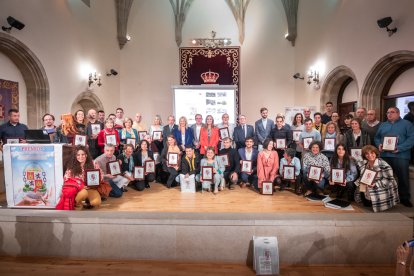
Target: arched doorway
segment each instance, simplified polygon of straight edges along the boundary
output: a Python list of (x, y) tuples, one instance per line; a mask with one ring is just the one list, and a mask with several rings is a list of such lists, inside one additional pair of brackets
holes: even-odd
[(103, 105), (101, 101), (97, 95), (90, 91), (86, 91), (79, 94), (72, 104), (71, 109), (72, 114), (74, 114), (77, 110), (81, 109), (82, 110), (86, 113), (92, 108), (96, 110), (96, 111), (101, 110), (103, 110)]
[(6, 33), (0, 33), (0, 52), (4, 53), (17, 67), (21, 73), (26, 84), (27, 96), (26, 95), (27, 101), (28, 119), (27, 121), (29, 128), (38, 128), (42, 126), (41, 118), (45, 113), (49, 112), (49, 85), (46, 73), (40, 61), (30, 49), (20, 41)]

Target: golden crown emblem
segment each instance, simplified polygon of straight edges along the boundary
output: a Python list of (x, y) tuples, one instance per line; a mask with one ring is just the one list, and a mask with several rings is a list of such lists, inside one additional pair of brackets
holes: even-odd
[(210, 70), (207, 72), (205, 72), (201, 74), (201, 78), (202, 78), (205, 84), (212, 84), (216, 83), (216, 82), (219, 77), (219, 73), (213, 72), (210, 71)]

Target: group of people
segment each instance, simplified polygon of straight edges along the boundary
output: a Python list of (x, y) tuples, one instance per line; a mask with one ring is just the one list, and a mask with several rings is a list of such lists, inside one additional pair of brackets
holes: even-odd
[[(215, 124), (213, 116), (207, 115), (204, 121), (201, 114), (195, 114), (195, 124), (189, 126), (186, 117), (179, 118), (177, 126), (174, 116), (169, 116), (164, 126), (159, 115), (155, 116), (153, 124), (147, 127), (138, 112), (134, 119), (126, 117), (122, 108), (117, 108), (115, 113), (107, 116), (103, 111), (89, 110), (86, 115), (82, 110), (61, 116), (61, 124), (56, 127), (54, 115), (48, 114), (43, 115), (44, 129), (54, 142), (73, 144), (75, 150), (66, 165), (61, 201), (57, 206), (62, 209), (72, 209), (83, 204), (88, 208), (97, 206), (108, 197), (121, 197), (129, 185), (140, 191), (150, 187), (152, 181), (162, 182), (169, 188), (186, 181), (201, 183), (201, 189), (216, 194), (227, 186), (231, 191), (237, 185), (262, 192), (264, 183), (272, 183), (272, 190), (290, 188), (296, 193), (306, 195), (325, 192), (327, 187), (331, 187), (339, 198), (345, 197), (350, 201), (355, 200), (373, 208), (375, 212), (388, 209), (400, 203), (411, 208), (408, 174), (411, 150), (414, 144), (414, 127), (413, 123), (414, 103), (409, 104), (410, 112), (403, 120), (400, 116), (400, 109), (391, 106), (387, 111), (387, 120), (381, 123), (376, 119), (375, 111), (358, 107), (355, 118), (350, 114), (345, 115), (343, 125), (339, 121), (341, 115), (333, 111), (333, 103), (327, 102), (325, 113), (315, 112), (312, 119), (310, 109), (304, 109), (303, 113), (297, 113), (291, 122), (286, 122), (283, 114), (277, 114), (275, 121), (268, 118), (268, 108), (260, 108), (261, 117), (254, 125), (247, 124), (246, 115), (238, 115), (238, 125), (229, 123), (229, 114), (223, 114), (221, 123)], [(23, 132), (27, 127), (19, 122), (19, 112), (13, 109), (9, 111), (10, 121), (0, 126), (0, 138), (4, 144), (11, 138), (19, 138), (21, 143), (25, 142)], [(101, 183), (98, 187), (88, 187), (84, 182), (85, 170), (100, 169)], [(138, 179), (134, 174), (135, 166), (145, 167), (147, 161), (154, 161), (155, 170)], [(397, 137), (393, 151), (383, 150), (384, 137)], [(108, 167), (108, 163), (119, 161), (121, 173), (112, 174)], [(332, 171), (343, 170), (342, 181), (332, 177)], [(366, 171), (376, 173), (368, 184), (364, 178)], [(87, 137), (85, 144), (76, 144), (78, 136)], [(209, 171), (203, 168), (211, 168), (212, 175), (207, 175)], [(318, 177), (313, 177), (316, 168)], [(294, 175), (289, 175), (289, 168)]]

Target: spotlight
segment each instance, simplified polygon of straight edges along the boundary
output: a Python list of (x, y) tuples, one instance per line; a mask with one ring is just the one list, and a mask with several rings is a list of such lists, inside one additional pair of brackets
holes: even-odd
[(391, 36), (395, 33), (397, 32), (397, 28), (390, 29), (389, 26), (393, 21), (391, 17), (387, 17), (377, 20), (377, 23), (380, 28), (386, 28), (386, 32), (387, 31), (389, 36)]
[(2, 25), (2, 30), (8, 33), (10, 33), (10, 32), (13, 27), (19, 30), (22, 30), (25, 26), (26, 25), (16, 19), (10, 16), (8, 17), (7, 18), (7, 22), (8, 22), (10, 26), (9, 27), (3, 26)]
[(301, 73), (295, 73), (293, 76), (294, 79), (299, 79), (303, 80), (305, 78), (299, 74)]
[(118, 74), (118, 72), (114, 69), (110, 69), (110, 73), (105, 74), (108, 76), (114, 75), (113, 76), (119, 75)]

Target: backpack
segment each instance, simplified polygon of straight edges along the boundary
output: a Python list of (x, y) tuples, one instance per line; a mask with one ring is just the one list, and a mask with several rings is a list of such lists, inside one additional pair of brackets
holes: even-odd
[(78, 178), (70, 178), (65, 181), (63, 186), (62, 189), (62, 193), (59, 201), (55, 208), (58, 210), (74, 210), (75, 208), (75, 198), (78, 192), (82, 189), (83, 189), (84, 185), (83, 181)]

